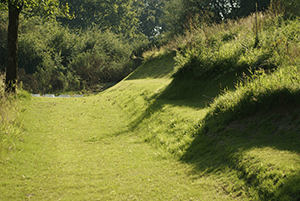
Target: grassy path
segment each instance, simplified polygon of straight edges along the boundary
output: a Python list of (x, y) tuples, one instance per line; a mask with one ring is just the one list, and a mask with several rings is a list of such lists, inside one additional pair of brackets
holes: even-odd
[(18, 146), (18, 150), (9, 155), (5, 163), (0, 164), (1, 171), (0, 176), (0, 200), (225, 200), (230, 198), (223, 194), (217, 183), (208, 178), (189, 174), (193, 167), (171, 159), (163, 159), (157, 155), (157, 150), (146, 143), (140, 141), (133, 132), (125, 132), (128, 125), (126, 114), (111, 100), (102, 96), (83, 98), (56, 99), (46, 98), (33, 98), (24, 115), (26, 134)]

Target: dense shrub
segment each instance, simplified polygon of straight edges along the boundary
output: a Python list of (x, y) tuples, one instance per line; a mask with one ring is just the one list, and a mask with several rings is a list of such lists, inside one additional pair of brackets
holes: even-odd
[(94, 27), (84, 30), (71, 30), (54, 21), (48, 22), (36, 17), (28, 19), (23, 19), (19, 40), (19, 75), (25, 89), (35, 93), (62, 92), (60, 91), (74, 90), (78, 91), (92, 88), (96, 85), (106, 82), (117, 82), (126, 76), (133, 70), (127, 63), (131, 63), (130, 57), (133, 51), (139, 44), (132, 46), (123, 38), (109, 31), (100, 32), (98, 27)]
[[(140, 54), (141, 49), (140, 46), (146, 44), (146, 41), (135, 41), (134, 44), (129, 44), (131, 40), (115, 34), (109, 31), (100, 32), (100, 27), (94, 26), (85, 30), (75, 29), (71, 29), (61, 26), (57, 21), (46, 21), (39, 17), (30, 17), (32, 18), (21, 17), (19, 36), (19, 48), (18, 52), (19, 56), (18, 65), (19, 79), (23, 84), (24, 89), (34, 93), (51, 93), (73, 90), (79, 91), (82, 90), (88, 90), (96, 86), (105, 82), (117, 82), (124, 78), (138, 66), (135, 60), (130, 58), (132, 54)], [(4, 72), (6, 64), (7, 28), (7, 12), (0, 12), (0, 71)]]

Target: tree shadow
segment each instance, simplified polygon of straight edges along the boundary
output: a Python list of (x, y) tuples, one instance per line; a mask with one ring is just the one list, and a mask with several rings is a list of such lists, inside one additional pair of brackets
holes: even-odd
[[(256, 108), (251, 114), (243, 118), (235, 117), (226, 123), (222, 122), (222, 126), (215, 124), (215, 128), (210, 129), (211, 121), (219, 122), (210, 119), (208, 114), (200, 124), (193, 140), (180, 160), (185, 163), (191, 164), (195, 168), (189, 173), (196, 177), (200, 177), (204, 174), (213, 174), (218, 175), (226, 171), (235, 172), (235, 179), (241, 181), (242, 184), (231, 187), (226, 186), (222, 189), (231, 193), (236, 197), (240, 197), (242, 194), (257, 195), (259, 200), (300, 200), (300, 171), (296, 169), (280, 176), (280, 171), (287, 171), (279, 169), (273, 170), (276, 165), (250, 155), (248, 153), (254, 149), (274, 149), (274, 153), (287, 152), (291, 152), (298, 156), (300, 152), (299, 140), (300, 124), (300, 114), (300, 106), (298, 96), (293, 103), (296, 103), (289, 108), (287, 103), (281, 107), (282, 111), (273, 110), (260, 112)], [(203, 109), (225, 90), (235, 90), (235, 83), (242, 79), (244, 75), (245, 68), (242, 66), (233, 72), (228, 71), (224, 73), (219, 70), (199, 76), (195, 75), (189, 67), (183, 67), (182, 70), (162, 92), (154, 95), (148, 99), (149, 105), (143, 113), (130, 123), (129, 130), (134, 130), (145, 120), (150, 118), (154, 114), (163, 110), (165, 105), (171, 105), (181, 107), (189, 107), (197, 109)], [(268, 55), (262, 55), (256, 66), (260, 68)], [(140, 79), (141, 75), (137, 73), (132, 75), (129, 79)], [(264, 67), (271, 71), (277, 67), (270, 64)], [(158, 71), (149, 77), (154, 78), (160, 78)], [(300, 164), (300, 157), (296, 157), (292, 159), (297, 161), (293, 164)], [(266, 168), (259, 167), (264, 162), (268, 163)], [(269, 182), (265, 187), (260, 183)], [(225, 60), (219, 64), (224, 67)]]
[[(235, 173), (237, 182), (233, 182), (231, 188), (224, 184), (223, 190), (233, 192), (232, 196), (237, 197), (241, 196), (242, 194), (257, 195), (259, 200), (300, 200), (300, 173), (299, 169), (300, 165), (300, 139), (299, 135), (300, 131), (300, 103), (290, 106), (283, 106), (270, 111), (251, 115), (231, 122), (225, 126), (217, 129), (211, 128), (207, 125), (211, 119), (205, 119), (204, 123), (199, 129), (197, 135), (181, 159), (182, 162), (193, 165), (194, 169), (190, 173), (194, 175), (209, 174), (216, 174), (225, 173), (229, 170), (228, 174)], [(285, 157), (290, 157), (291, 163), (284, 164), (284, 168), (277, 164), (285, 160)], [(259, 155), (251, 154), (254, 150), (258, 150)], [(289, 166), (298, 165), (298, 168), (289, 168)], [(275, 162), (274, 157), (280, 158)], [(293, 157), (289, 156), (291, 153)], [(278, 154), (283, 156), (277, 156)]]
[[(248, 152), (255, 148), (264, 149), (273, 148), (276, 153), (288, 151), (299, 155), (300, 151), (300, 140), (299, 136), (300, 130), (300, 105), (295, 98), (295, 104), (290, 107), (285, 105), (269, 112), (257, 113), (257, 111), (248, 116), (241, 118), (237, 117), (235, 121), (229, 122), (223, 126), (217, 127), (212, 130), (208, 129), (211, 119), (205, 118), (194, 139), (180, 160), (185, 163), (191, 164), (194, 168), (190, 173), (195, 177), (200, 177), (204, 174), (219, 174), (227, 170), (236, 172), (236, 178), (244, 184), (233, 187), (234, 196), (238, 197), (244, 194), (251, 194), (250, 190), (258, 195), (259, 200), (279, 200), (286, 198), (289, 200), (300, 200), (300, 173), (298, 170), (288, 173), (282, 177), (277, 173), (266, 168), (260, 168), (257, 175), (250, 171), (248, 167), (258, 168), (260, 161), (254, 157), (245, 159)], [(197, 109), (204, 109), (219, 95), (226, 89), (233, 90), (236, 82), (242, 77), (243, 72), (235, 73), (226, 72), (220, 76), (205, 77), (201, 76), (195, 77), (175, 79), (161, 92), (150, 97), (148, 101), (151, 102), (143, 113), (133, 121), (132, 121), (128, 127), (130, 131), (134, 130), (145, 120), (150, 118), (154, 114), (161, 111), (165, 105), (171, 105), (181, 107), (189, 107)], [(260, 182), (273, 182), (273, 188), (262, 188)], [(269, 178), (261, 178), (262, 175), (267, 175)], [(245, 161), (250, 165), (243, 165)], [(226, 188), (230, 191), (225, 185), (224, 190), (226, 193)], [(267, 164), (273, 167), (275, 164)], [(268, 175), (263, 173), (269, 171)], [(293, 125), (288, 123), (293, 121)], [(270, 189), (274, 189), (273, 193)]]
[(178, 79), (174, 78), (170, 84), (161, 92), (157, 93), (150, 97), (146, 100), (149, 104), (143, 113), (130, 123), (130, 129), (134, 129), (138, 127), (144, 120), (150, 118), (153, 114), (162, 110), (165, 105), (170, 105), (182, 107), (184, 106), (194, 108), (198, 110), (207, 107), (214, 99), (216, 97), (226, 89), (233, 89), (235, 84), (238, 80), (240, 76), (234, 73), (227, 73), (216, 79), (216, 77), (212, 77), (212, 79), (208, 79), (205, 77), (200, 76), (183, 79)]

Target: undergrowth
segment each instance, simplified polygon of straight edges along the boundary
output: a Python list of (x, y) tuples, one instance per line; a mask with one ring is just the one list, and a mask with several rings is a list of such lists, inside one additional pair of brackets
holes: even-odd
[(26, 109), (20, 106), (19, 103), (22, 99), (30, 99), (28, 92), (21, 90), (17, 92), (19, 93), (14, 95), (12, 94), (6, 94), (5, 91), (4, 76), (0, 74), (0, 162), (11, 150), (15, 149), (15, 142), (22, 139), (22, 133), (23, 135), (22, 126), (22, 120), (21, 113), (25, 111)]
[[(284, 63), (296, 63), (299, 57), (299, 40), (298, 36), (299, 26), (299, 20), (287, 21), (283, 21), (282, 17), (278, 16), (272, 19), (263, 14), (257, 14), (259, 19), (258, 24), (254, 23), (255, 16), (224, 24), (219, 25), (215, 27), (203, 27), (203, 29), (196, 29), (188, 32), (190, 42), (183, 50), (179, 51), (175, 58), (179, 71), (175, 76), (187, 75), (189, 73), (193, 75), (209, 75), (214, 74), (219, 75), (226, 72), (245, 71), (249, 69), (253, 72), (261, 68), (266, 70), (275, 69)], [(256, 35), (252, 27), (259, 26), (258, 44), (256, 44)]]
[(260, 112), (266, 112), (273, 109), (273, 108), (287, 106), (296, 104), (300, 98), (300, 81), (299, 66), (286, 66), (278, 69), (272, 73), (267, 73), (262, 69), (257, 71), (250, 77), (245, 77), (245, 79), (237, 83), (235, 90), (226, 90), (218, 97), (215, 100), (211, 105), (211, 111), (207, 114), (207, 119), (214, 118), (218, 120), (215, 124), (223, 125), (236, 119)]

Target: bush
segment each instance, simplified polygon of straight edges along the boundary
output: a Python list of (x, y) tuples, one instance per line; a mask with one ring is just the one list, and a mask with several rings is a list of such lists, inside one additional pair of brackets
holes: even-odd
[(84, 49), (77, 55), (72, 58), (72, 60), (67, 67), (68, 71), (72, 71), (76, 75), (77, 75), (80, 82), (80, 88), (90, 88), (90, 87), (101, 83), (110, 82), (117, 82), (119, 81), (130, 73), (130, 69), (127, 68), (126, 63), (128, 62), (133, 49), (130, 45), (125, 42), (116, 35), (108, 31), (101, 33), (94, 29), (90, 29), (83, 33), (82, 37), (84, 40)]
[(19, 71), (20, 79), (23, 83), (26, 90), (36, 93), (61, 92), (71, 90), (77, 91), (82, 90), (89, 89), (96, 85), (106, 82), (117, 82), (126, 76), (133, 70), (127, 63), (131, 63), (130, 57), (134, 49), (124, 38), (108, 31), (100, 32), (98, 27), (93, 27), (84, 31), (80, 30), (71, 30), (62, 26), (55, 22), (40, 22), (41, 18), (35, 17), (36, 18), (25, 19), (21, 31), (19, 43)]

